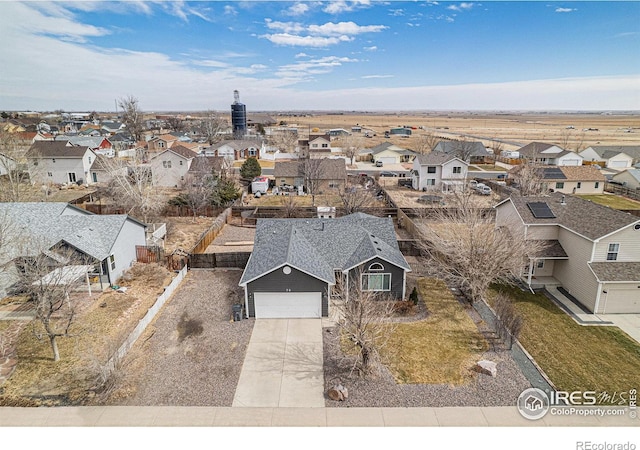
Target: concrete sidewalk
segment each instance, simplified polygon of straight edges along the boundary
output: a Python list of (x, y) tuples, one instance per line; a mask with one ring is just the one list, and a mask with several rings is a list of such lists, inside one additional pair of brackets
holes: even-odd
[(236, 390), (232, 406), (237, 407), (314, 407), (321, 408), (325, 407), (324, 390), (322, 319), (256, 319)]
[(640, 419), (631, 419), (628, 413), (622, 416), (602, 416), (553, 415), (549, 413), (540, 420), (532, 421), (522, 418), (515, 407), (449, 407), (427, 408), (253, 408), (193, 407), (140, 407), (107, 406), (103, 407), (58, 407), (20, 408), (0, 407), (0, 427), (115, 427), (235, 427), (239, 426), (262, 427), (445, 427), (449, 426), (506, 427), (619, 427), (640, 426)]

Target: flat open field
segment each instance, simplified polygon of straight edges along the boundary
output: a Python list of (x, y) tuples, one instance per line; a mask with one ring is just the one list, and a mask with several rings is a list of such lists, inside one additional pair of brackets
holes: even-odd
[[(387, 140), (406, 148), (412, 148), (421, 134), (434, 133), (441, 137), (458, 138), (463, 137), (484, 142), (489, 147), (491, 140), (499, 139), (504, 142), (502, 150), (516, 149), (532, 141), (555, 143), (573, 151), (578, 145), (581, 150), (591, 145), (640, 145), (640, 115), (606, 115), (597, 113), (589, 114), (555, 114), (529, 113), (523, 114), (441, 113), (430, 112), (418, 113), (365, 113), (355, 112), (336, 114), (310, 114), (295, 116), (278, 115), (278, 120), (286, 122), (290, 126), (298, 126), (302, 135), (316, 127), (323, 131), (332, 128), (343, 128), (351, 132), (351, 127), (356, 125), (375, 131), (376, 137), (365, 139), (365, 146), (372, 147)], [(407, 138), (400, 137), (384, 138), (384, 130), (405, 125), (417, 128), (412, 131), (412, 136)]]

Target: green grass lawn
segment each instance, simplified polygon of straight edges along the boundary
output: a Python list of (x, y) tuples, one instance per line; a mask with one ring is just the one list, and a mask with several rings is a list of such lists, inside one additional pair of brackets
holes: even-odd
[(382, 354), (398, 383), (418, 383), (459, 385), (470, 381), (472, 377), (470, 369), (488, 347), (487, 343), (468, 314), (442, 281), (434, 279), (419, 279), (418, 290), (421, 298), (425, 301), (430, 314), (427, 319), (416, 322), (398, 324), (391, 338), (387, 348)]
[(584, 199), (589, 200), (595, 203), (610, 207), (614, 209), (631, 210), (640, 210), (640, 202), (636, 201), (612, 194), (593, 194), (591, 195), (580, 195), (578, 196)]
[(520, 337), (521, 343), (560, 390), (575, 391), (593, 390), (598, 392), (619, 393), (640, 386), (640, 345), (617, 327), (595, 326), (582, 326), (578, 324), (542, 294), (533, 294), (511, 287), (500, 287), (511, 296), (519, 313), (524, 317), (524, 324)]

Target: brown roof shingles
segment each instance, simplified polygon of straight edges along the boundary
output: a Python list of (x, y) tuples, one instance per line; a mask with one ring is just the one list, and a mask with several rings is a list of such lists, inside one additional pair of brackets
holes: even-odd
[[(640, 262), (615, 262), (610, 261), (606, 262), (593, 262), (589, 264), (597, 278), (602, 282), (640, 282)], [(638, 295), (640, 295), (640, 289), (638, 289)]]
[(80, 158), (84, 156), (88, 148), (87, 146), (69, 146), (67, 141), (37, 141), (32, 144), (27, 153), (27, 157), (34, 158), (48, 157), (65, 158)]
[[(624, 212), (600, 205), (573, 195), (554, 193), (548, 196), (532, 197), (523, 197), (512, 195), (509, 200), (513, 203), (524, 223), (532, 225), (541, 224), (554, 224), (562, 226), (592, 240), (602, 237), (637, 222), (640, 222), (640, 218)], [(554, 214), (555, 218), (535, 218), (526, 204), (532, 202), (545, 202)], [(563, 197), (565, 205), (561, 204)]]

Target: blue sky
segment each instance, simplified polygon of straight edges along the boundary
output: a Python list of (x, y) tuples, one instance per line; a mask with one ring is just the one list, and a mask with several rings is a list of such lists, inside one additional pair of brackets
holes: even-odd
[(640, 110), (640, 2), (509, 1), (505, 2), (379, 1), (372, 0), (323, 2), (309, 1), (194, 1), (93, 1), (21, 2), (0, 0), (0, 110), (115, 110), (115, 99), (133, 94), (145, 111), (228, 109), (237, 88), (248, 110), (605, 110)]

